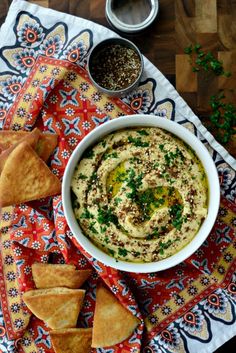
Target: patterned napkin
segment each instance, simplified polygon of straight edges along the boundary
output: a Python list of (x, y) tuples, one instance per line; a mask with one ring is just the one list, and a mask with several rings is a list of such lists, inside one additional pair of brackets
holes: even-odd
[(60, 13), (21, 1), (13, 1), (6, 20), (0, 31), (0, 125), (1, 129), (30, 130), (37, 125), (41, 130), (58, 134), (58, 146), (50, 161), (51, 170), (61, 179), (68, 160), (73, 150), (86, 134), (99, 125), (119, 116), (136, 113), (147, 113), (173, 120), (191, 130), (207, 147), (218, 169), (222, 194), (220, 211), (212, 232), (202, 246), (186, 261), (167, 271), (145, 274), (124, 273), (105, 266), (87, 254), (76, 241), (66, 223), (62, 207), (61, 196), (54, 197), (2, 209), (0, 235), (0, 287), (1, 299), (0, 322), (0, 352), (48, 353), (53, 352), (47, 328), (43, 322), (31, 316), (21, 299), (21, 293), (34, 287), (30, 268), (33, 262), (72, 263), (81, 269), (93, 268), (93, 273), (86, 285), (86, 298), (78, 321), (80, 327), (92, 327), (97, 281), (104, 281), (127, 309), (141, 319), (141, 323), (130, 338), (111, 348), (92, 350), (99, 353), (132, 352), (156, 353), (212, 351), (236, 334), (235, 320), (236, 298), (235, 248), (236, 204), (236, 180), (235, 176), (236, 162), (214, 139), (166, 79), (149, 61), (145, 59), (145, 74), (138, 88), (122, 99), (109, 98), (96, 91), (90, 82), (86, 70), (86, 59), (92, 45), (105, 38), (117, 35), (107, 29), (83, 19)]

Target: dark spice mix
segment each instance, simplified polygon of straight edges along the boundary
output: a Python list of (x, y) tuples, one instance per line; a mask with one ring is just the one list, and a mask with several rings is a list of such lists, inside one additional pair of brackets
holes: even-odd
[(131, 48), (126, 47), (118, 44), (114, 44), (106, 47), (99, 52), (94, 57), (91, 63), (91, 74), (93, 78), (100, 86), (109, 90), (120, 90), (128, 87), (137, 79), (141, 69), (141, 61), (139, 55)]

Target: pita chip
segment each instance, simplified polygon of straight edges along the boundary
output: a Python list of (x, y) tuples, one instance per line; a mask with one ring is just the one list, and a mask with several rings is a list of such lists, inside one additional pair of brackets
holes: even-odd
[(78, 289), (72, 289), (56, 287), (57, 288), (29, 290), (23, 294), (23, 299), (25, 303), (32, 313), (37, 317), (45, 322), (52, 329), (58, 329), (65, 328), (76, 327), (78, 316), (84, 299), (85, 291)]
[(32, 146), (36, 151), (39, 156), (45, 161), (47, 161), (49, 157), (52, 153), (57, 145), (57, 137), (59, 137), (55, 134), (46, 133), (42, 133), (38, 128), (36, 128), (31, 132), (23, 131), (1, 130), (0, 133), (0, 153), (1, 153), (11, 147), (23, 141), (27, 142), (31, 145), (29, 141), (30, 134), (31, 134), (36, 131), (39, 135), (39, 137), (35, 146)]
[(4, 150), (5, 150), (11, 147), (22, 140), (24, 138), (29, 134), (29, 132), (23, 131), (4, 130), (1, 130), (0, 133), (0, 153)]
[(55, 353), (90, 353), (91, 349), (92, 333), (92, 328), (72, 328), (68, 329), (63, 329), (50, 332), (50, 336), (51, 340)]
[(107, 347), (121, 342), (129, 337), (132, 333), (139, 323), (139, 320), (130, 313), (118, 300), (108, 289), (101, 285), (97, 286), (96, 303), (95, 308), (92, 341), (92, 347), (96, 348), (103, 347)]
[(56, 134), (42, 133), (41, 133), (37, 144), (35, 149), (38, 155), (45, 161), (47, 161), (50, 156), (55, 149), (57, 145), (57, 140), (58, 136)]
[(54, 264), (34, 263), (32, 266), (32, 273), (36, 288), (46, 288), (61, 287), (76, 288), (80, 288), (90, 275), (92, 271), (90, 270), (76, 270), (76, 267), (74, 265), (66, 264)]
[(31, 132), (26, 135), (28, 136), (23, 136), (19, 141), (12, 145), (8, 148), (3, 151), (0, 155), (0, 175), (2, 171), (6, 161), (11, 153), (15, 148), (18, 145), (22, 142), (27, 142), (34, 150), (38, 142), (40, 135), (40, 130), (36, 128)]
[(48, 167), (31, 147), (26, 142), (22, 142), (17, 146), (16, 146), (7, 159), (4, 165), (0, 178), (0, 205), (3, 207), (30, 201), (58, 194), (61, 192), (61, 184), (58, 178), (52, 173)]

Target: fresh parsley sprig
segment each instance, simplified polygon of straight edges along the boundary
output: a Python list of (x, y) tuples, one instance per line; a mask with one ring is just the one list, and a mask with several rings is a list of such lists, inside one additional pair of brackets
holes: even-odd
[(194, 47), (191, 43), (191, 45), (185, 48), (184, 52), (190, 56), (190, 61), (192, 65), (192, 68), (193, 72), (199, 72), (201, 68), (205, 71), (208, 72), (212, 71), (215, 75), (219, 76), (223, 76), (228, 77), (232, 74), (228, 71), (224, 71), (223, 64), (222, 62), (215, 58), (211, 51), (205, 52), (200, 48), (202, 48), (200, 44), (195, 44)]
[(217, 133), (216, 137), (221, 143), (225, 144), (230, 140), (232, 136), (236, 134), (236, 107), (231, 103), (225, 103), (224, 100), (225, 97), (223, 92), (221, 92), (217, 95), (212, 95), (210, 99), (210, 105), (212, 109), (212, 112), (209, 118), (210, 118), (211, 123), (215, 126)]
[[(236, 106), (231, 103), (227, 103), (224, 101), (225, 97), (224, 92), (222, 91), (216, 95), (211, 95), (209, 104), (212, 110), (209, 117), (211, 124), (209, 128), (213, 127), (216, 133), (216, 137), (223, 145), (229, 142), (234, 134), (236, 134)], [(192, 67), (192, 71), (198, 73), (201, 69), (208, 73), (211, 72), (217, 76), (221, 76), (230, 77), (232, 73), (224, 70), (223, 63), (217, 59), (213, 56), (212, 52), (204, 52), (201, 45), (197, 43), (198, 44), (192, 45), (192, 44), (184, 49), (184, 52), (190, 56), (190, 60)]]

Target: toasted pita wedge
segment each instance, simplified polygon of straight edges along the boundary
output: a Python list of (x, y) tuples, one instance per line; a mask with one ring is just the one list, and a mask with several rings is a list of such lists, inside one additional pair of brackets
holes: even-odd
[(20, 143), (25, 141), (28, 145), (29, 144), (34, 150), (38, 142), (40, 135), (40, 130), (36, 128), (31, 132), (24, 136), (17, 142), (11, 146), (7, 149), (3, 151), (0, 155), (0, 175), (2, 171), (6, 161), (11, 153), (17, 145), (21, 144)]
[(21, 141), (23, 138), (29, 134), (29, 132), (23, 131), (2, 130), (1, 130), (0, 133), (0, 153), (4, 150), (5, 150), (17, 143)]
[(26, 142), (22, 142), (13, 150), (6, 161), (0, 177), (0, 203), (1, 207), (9, 206), (15, 204), (34, 200), (60, 193), (61, 189), (61, 184), (59, 180), (50, 170), (37, 154)]
[[(55, 134), (44, 133), (40, 132), (40, 130), (36, 128), (34, 131), (37, 130), (39, 133), (39, 137), (38, 142), (34, 147), (36, 150), (39, 156), (45, 161), (47, 161), (50, 155), (51, 155), (55, 148), (57, 144), (57, 137), (59, 137)], [(9, 148), (20, 142), (24, 141), (22, 140), (28, 141), (28, 137), (31, 133), (32, 132), (23, 131), (19, 131), (3, 130), (1, 131), (0, 132), (0, 153)]]
[(97, 288), (96, 301), (94, 320), (93, 332), (92, 339), (92, 347), (96, 348), (103, 347), (107, 347), (121, 342), (129, 337), (132, 333), (139, 323), (139, 320), (130, 313), (118, 300), (110, 291), (100, 284)]
[(56, 353), (90, 353), (91, 349), (92, 333), (92, 328), (73, 328), (71, 329), (65, 329), (53, 331), (50, 332), (51, 341), (54, 349)]
[(50, 328), (57, 329), (75, 327), (77, 322), (78, 316), (84, 299), (85, 291), (78, 289), (72, 289), (56, 287), (57, 288), (45, 289), (41, 289), (31, 290), (23, 294), (23, 299), (28, 308), (32, 311), (32, 313), (40, 319), (46, 322)]
[(52, 264), (34, 263), (32, 266), (32, 272), (34, 281), (37, 288), (46, 288), (61, 287), (76, 288), (80, 288), (90, 275), (92, 270), (76, 270), (76, 266), (68, 264)]
[(57, 140), (58, 136), (56, 134), (42, 133), (41, 133), (37, 144), (35, 149), (38, 155), (46, 162), (56, 147), (57, 145)]

